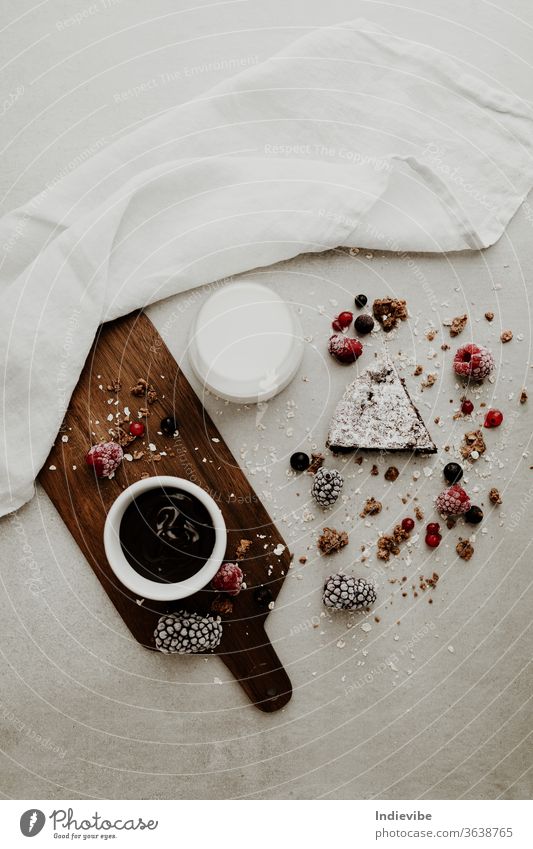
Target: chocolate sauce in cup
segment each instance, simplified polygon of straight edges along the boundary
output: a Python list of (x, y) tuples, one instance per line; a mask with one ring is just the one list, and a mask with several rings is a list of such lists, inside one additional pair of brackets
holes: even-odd
[(130, 590), (141, 598), (165, 601), (181, 599), (193, 594), (208, 585), (222, 564), (227, 542), (226, 527), (220, 510), (213, 498), (204, 489), (185, 479), (169, 476), (160, 476), (141, 480), (127, 488), (116, 500), (109, 511), (104, 530), (104, 543), (107, 559), (116, 577)]
[(126, 508), (120, 524), (119, 535), (123, 553), (134, 570), (147, 579), (164, 583), (174, 583), (188, 579), (201, 570), (212, 554), (215, 542), (215, 531), (209, 511), (199, 499), (189, 493), (177, 488), (154, 488), (138, 495)]

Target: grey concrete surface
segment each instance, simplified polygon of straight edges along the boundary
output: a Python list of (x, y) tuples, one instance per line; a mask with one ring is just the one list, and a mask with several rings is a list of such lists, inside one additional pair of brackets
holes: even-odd
[[(295, 563), (267, 627), (293, 682), (295, 696), (284, 711), (268, 716), (251, 707), (218, 658), (169, 658), (145, 652), (134, 642), (43, 492), (15, 515), (0, 522), (0, 792), (7, 798), (523, 798), (531, 795), (531, 551), (531, 403), (521, 406), (517, 398), (530, 379), (531, 338), (530, 311), (533, 217), (528, 206), (519, 211), (500, 243), (484, 253), (438, 256), (355, 255), (339, 252), (304, 257), (255, 275), (295, 303), (309, 338), (300, 377), (262, 410), (231, 407), (207, 397), (206, 405), (295, 552)], [(282, 0), (208, 3), (56, 0), (39, 4), (10, 0), (4, 4), (4, 95), (20, 92), (2, 116), (4, 152), (0, 176), (4, 212), (27, 200), (65, 168), (69, 169), (141, 119), (201, 93), (240, 66), (261, 61), (309, 27), (365, 16), (404, 36), (436, 45), (495, 83), (532, 100), (531, 51), (533, 16), (528, 2), (371, 2)], [(347, 475), (344, 501), (327, 520), (351, 533), (351, 545), (328, 562), (316, 556), (315, 540), (324, 518), (309, 500), (309, 479), (288, 476), (288, 457), (297, 447), (323, 446), (329, 417), (348, 377), (355, 373), (334, 365), (324, 353), (331, 313), (348, 305), (357, 291), (376, 297), (391, 292), (408, 300), (411, 318), (388, 342), (441, 450), (435, 459), (399, 461), (400, 478), (392, 485), (382, 479), (388, 458), (379, 460), (380, 477), (370, 476), (371, 457), (358, 466), (344, 457), (331, 462)], [(485, 510), (486, 522), (475, 531), (475, 555), (468, 564), (456, 557), (455, 542), (465, 531), (463, 524), (448, 532), (438, 552), (429, 552), (421, 541), (381, 569), (371, 545), (418, 503), (430, 516), (432, 499), (441, 489), (445, 445), (458, 446), (467, 424), (453, 418), (461, 393), (450, 368), (451, 352), (439, 348), (449, 337), (442, 320), (467, 311), (470, 334), (493, 349), (497, 360), (496, 379), (477, 392), (475, 402), (501, 407), (506, 417), (502, 429), (487, 434), (488, 452), (466, 474), (468, 489)], [(373, 617), (322, 617), (320, 589), (326, 575), (339, 567), (376, 577), (380, 595)], [(158, 305), (149, 312), (184, 368), (187, 329), (204, 293), (200, 290)], [(435, 570), (441, 577), (431, 606), (425, 593), (414, 599), (410, 586)], [(384, 503), (382, 514), (366, 523), (357, 516), (366, 497), (373, 495)], [(411, 376), (416, 362), (439, 375), (436, 385), (420, 394), (420, 380)], [(503, 505), (491, 508), (486, 495), (492, 485), (501, 489)], [(379, 333), (368, 342), (367, 356), (384, 344)], [(510, 327), (514, 340), (502, 347), (498, 334)], [(391, 580), (407, 576), (407, 598)], [(439, 332), (430, 343), (424, 333), (432, 323)], [(496, 313), (492, 325), (482, 317), (487, 309)], [(362, 545), (369, 546), (368, 559), (360, 563)]]

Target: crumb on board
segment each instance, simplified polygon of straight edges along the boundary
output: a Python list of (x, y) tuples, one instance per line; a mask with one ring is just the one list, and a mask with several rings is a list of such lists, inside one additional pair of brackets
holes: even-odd
[(520, 404), (524, 404), (527, 402), (528, 398), (528, 394), (526, 388), (522, 389), (519, 398), (519, 402)]
[(396, 466), (391, 466), (387, 468), (384, 474), (384, 477), (387, 481), (392, 482), (396, 481), (400, 473)]
[(502, 504), (503, 500), (501, 495), (499, 491), (496, 487), (492, 487), (489, 493), (489, 499), (491, 503), (495, 505)]
[(222, 596), (218, 596), (212, 603), (211, 608), (212, 612), (223, 615), (230, 615), (233, 611), (233, 602), (229, 599)]
[(490, 311), (486, 311), (484, 315), (485, 319), (489, 322), (492, 322), (494, 318), (494, 312)]
[(414, 376), (418, 376), (422, 374), (424, 369), (423, 370), (423, 366), (419, 364), (417, 364), (413, 373)]
[(502, 343), (506, 343), (510, 342), (513, 338), (513, 333), (510, 329), (503, 331), (500, 336), (500, 339)]
[(237, 547), (235, 556), (236, 560), (243, 560), (246, 556), (249, 549), (252, 545), (252, 541), (247, 539), (241, 539), (239, 544)]

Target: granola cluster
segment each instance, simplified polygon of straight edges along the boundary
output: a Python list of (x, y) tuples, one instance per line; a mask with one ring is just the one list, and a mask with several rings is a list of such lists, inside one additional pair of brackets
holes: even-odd
[(376, 515), (380, 513), (382, 509), (382, 503), (378, 501), (375, 498), (371, 497), (366, 500), (360, 515), (361, 518), (365, 518), (367, 516), (371, 516)]
[(389, 332), (396, 328), (399, 322), (407, 320), (408, 314), (406, 300), (386, 297), (381, 299), (376, 299), (373, 304), (373, 315), (380, 324), (385, 332)]
[(481, 431), (478, 430), (467, 432), (464, 436), (463, 444), (460, 449), (461, 456), (465, 459), (473, 461), (478, 459), (486, 450), (486, 445)]
[(318, 539), (317, 544), (320, 551), (323, 555), (329, 555), (340, 550), (342, 548), (347, 545), (349, 540), (346, 532), (327, 527), (324, 527), (322, 535)]

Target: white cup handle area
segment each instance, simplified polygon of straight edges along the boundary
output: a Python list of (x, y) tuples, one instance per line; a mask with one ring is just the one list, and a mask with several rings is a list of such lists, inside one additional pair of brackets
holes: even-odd
[[(104, 529), (104, 547), (110, 567), (120, 582), (138, 597), (159, 601), (171, 601), (185, 598), (204, 588), (213, 578), (222, 564), (227, 544), (227, 534), (225, 522), (219, 507), (211, 496), (199, 486), (185, 479), (172, 476), (153, 476), (139, 481), (129, 486), (115, 501), (109, 510)], [(169, 583), (161, 583), (147, 579), (134, 570), (126, 558), (122, 550), (119, 533), (122, 518), (127, 508), (136, 497), (149, 490), (175, 488), (187, 493), (199, 500), (208, 510), (215, 532), (215, 544), (211, 555), (202, 568), (191, 577), (181, 582)]]

